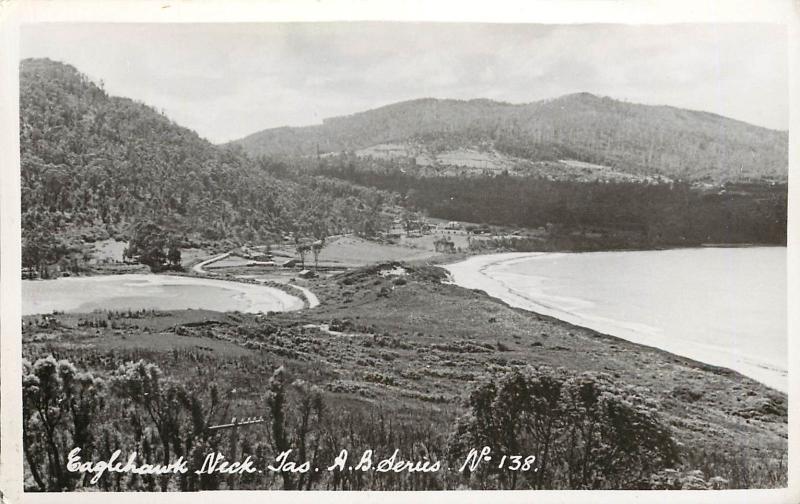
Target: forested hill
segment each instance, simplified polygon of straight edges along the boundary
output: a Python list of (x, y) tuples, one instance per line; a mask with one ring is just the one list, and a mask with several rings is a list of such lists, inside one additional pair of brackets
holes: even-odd
[(396, 151), (405, 149), (410, 155), (429, 159), (442, 152), (471, 151), (486, 152), (512, 160), (539, 162), (567, 159), (607, 166), (619, 172), (641, 175), (660, 175), (675, 179), (716, 182), (769, 180), (786, 181), (788, 171), (788, 133), (764, 128), (705, 112), (629, 103), (580, 92), (555, 99), (517, 105), (481, 99), (467, 101), (430, 99), (407, 101), (360, 113), (325, 120), (322, 125), (304, 127), (267, 129), (234, 142), (253, 155), (312, 155), (318, 153), (362, 150), (387, 144)]
[(252, 239), (286, 231), (316, 235), (369, 226), (370, 219), (377, 218), (385, 195), (343, 182), (310, 177), (300, 180), (283, 180), (270, 175), (269, 167), (252, 162), (245, 154), (213, 145), (190, 130), (179, 126), (152, 108), (125, 98), (111, 97), (71, 66), (46, 59), (28, 59), (21, 62), (20, 85), (22, 228), (25, 245), (44, 240), (43, 248), (61, 250), (49, 259), (56, 259), (81, 239), (90, 240), (128, 233), (135, 222), (153, 221), (176, 234), (213, 240), (224, 238)]

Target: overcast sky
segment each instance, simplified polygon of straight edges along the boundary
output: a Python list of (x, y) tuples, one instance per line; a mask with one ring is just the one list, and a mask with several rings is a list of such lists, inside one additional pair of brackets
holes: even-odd
[(521, 103), (583, 91), (639, 103), (664, 104), (709, 111), (775, 129), (788, 129), (788, 80), (786, 30), (783, 26), (762, 24), (637, 26), (617, 25), (511, 25), (367, 23), (318, 23), (310, 24), (159, 24), (29, 25), (22, 30), (21, 57), (47, 57), (72, 64), (95, 81), (103, 79), (108, 93), (137, 99), (166, 112), (172, 119), (216, 143), (232, 140), (268, 127), (318, 124), (323, 118), (353, 113), (407, 99), (426, 97), (470, 99), (484, 98)]

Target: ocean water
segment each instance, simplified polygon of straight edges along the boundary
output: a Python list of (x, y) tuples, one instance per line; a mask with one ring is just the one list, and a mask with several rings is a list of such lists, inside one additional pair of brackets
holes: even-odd
[(98, 309), (132, 310), (147, 309), (173, 310), (180, 309), (205, 309), (221, 311), (263, 312), (270, 311), (287, 311), (303, 308), (303, 301), (276, 288), (220, 280), (164, 275), (128, 274), (106, 276), (62, 278), (53, 280), (22, 280), (22, 292), (21, 309), (23, 315), (50, 313), (55, 310), (69, 312), (88, 312)]
[(482, 289), (512, 305), (561, 319), (565, 321), (711, 364), (730, 368), (779, 390), (787, 391), (787, 324), (786, 247), (754, 247), (750, 248), (708, 248), (620, 252), (501, 254), (475, 257), (448, 267), (456, 283), (465, 287)]

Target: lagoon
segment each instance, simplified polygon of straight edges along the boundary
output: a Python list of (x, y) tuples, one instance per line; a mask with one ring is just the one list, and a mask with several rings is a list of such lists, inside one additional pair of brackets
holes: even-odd
[(124, 310), (157, 309), (161, 310), (202, 309), (221, 311), (259, 312), (296, 310), (303, 308), (303, 300), (281, 290), (266, 286), (212, 279), (170, 275), (126, 274), (103, 276), (62, 278), (51, 280), (22, 280), (22, 315), (49, 313), (54, 311), (73, 312), (90, 312), (96, 310)]

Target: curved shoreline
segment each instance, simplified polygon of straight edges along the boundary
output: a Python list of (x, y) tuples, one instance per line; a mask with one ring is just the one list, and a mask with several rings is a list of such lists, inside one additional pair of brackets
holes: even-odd
[(490, 296), (501, 300), (512, 307), (555, 318), (573, 325), (621, 338), (636, 344), (657, 348), (664, 351), (711, 365), (730, 369), (777, 390), (786, 392), (788, 387), (786, 370), (774, 367), (768, 363), (760, 362), (741, 354), (734, 348), (722, 348), (701, 342), (686, 341), (661, 335), (658, 329), (640, 324), (595, 317), (588, 317), (565, 310), (556, 303), (551, 304), (522, 293), (490, 274), (490, 269), (505, 266), (537, 257), (560, 255), (565, 253), (534, 252), (530, 253), (507, 253), (473, 256), (462, 261), (440, 266), (449, 272), (454, 284), (470, 289), (481, 290)]
[[(260, 285), (285, 292), (291, 296), (285, 289), (285, 287), (293, 288), (301, 293), (304, 298), (304, 308), (310, 309), (320, 305), (318, 297), (313, 292), (306, 288), (296, 285), (288, 283), (279, 283), (280, 287), (276, 286), (264, 285), (272, 282), (255, 280)], [(204, 267), (224, 259), (230, 256), (232, 252), (227, 252), (222, 254), (206, 259), (192, 266), (192, 271), (197, 274), (207, 277), (213, 275), (217, 274), (204, 269)], [(232, 282), (237, 282), (237, 280), (226, 280)], [(250, 282), (241, 282), (243, 283), (250, 284)]]
[(298, 290), (305, 295), (306, 299), (308, 303), (308, 308), (310, 309), (320, 305), (318, 297), (310, 290), (304, 287), (294, 284), (289, 283), (288, 285)]
[[(230, 291), (233, 297), (238, 297), (240, 301), (248, 304), (247, 308), (240, 308), (239, 311), (251, 313), (274, 311), (295, 311), (305, 307), (305, 303), (301, 298), (278, 288), (264, 285), (185, 275), (124, 274), (103, 276), (64, 278), (52, 280), (37, 281), (36, 285), (41, 286), (43, 282), (58, 282), (64, 284), (83, 282), (87, 283), (116, 282), (134, 282), (140, 284), (130, 289), (153, 287), (176, 286), (210, 287)], [(23, 310), (24, 315), (50, 314), (53, 310), (74, 312), (84, 305), (91, 303), (101, 303), (103, 298), (73, 296), (68, 299), (48, 301), (43, 308), (38, 308), (34, 298), (28, 302), (32, 307)], [(232, 311), (230, 310), (221, 310), (212, 306), (187, 306), (182, 309), (208, 309), (220, 311)], [(124, 298), (126, 295), (112, 295), (106, 299)], [(131, 294), (138, 294), (132, 289)]]

